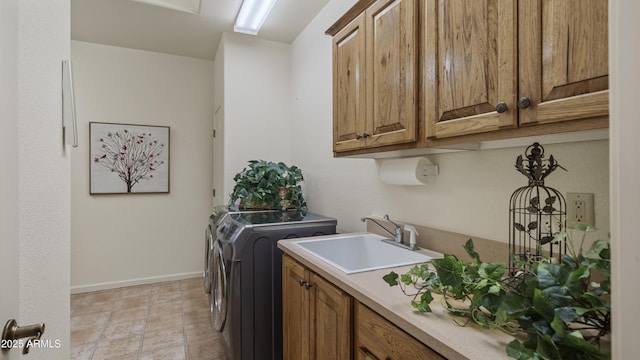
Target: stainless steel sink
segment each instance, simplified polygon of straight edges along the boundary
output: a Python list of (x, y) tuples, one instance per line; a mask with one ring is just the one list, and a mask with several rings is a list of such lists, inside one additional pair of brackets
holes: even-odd
[(400, 266), (429, 262), (433, 257), (417, 251), (413, 251), (390, 244), (382, 241), (385, 237), (375, 234), (366, 233), (362, 234), (349, 234), (342, 236), (321, 237), (305, 240), (293, 241), (292, 243), (320, 259), (348, 274)]

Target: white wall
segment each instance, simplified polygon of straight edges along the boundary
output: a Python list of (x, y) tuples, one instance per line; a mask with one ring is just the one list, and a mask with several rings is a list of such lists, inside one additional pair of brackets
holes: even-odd
[[(211, 142), (213, 107), (213, 61), (72, 41), (71, 52), (74, 68), (79, 138), (79, 148), (73, 153), (71, 165), (72, 177), (72, 201), (71, 282), (73, 292), (198, 275), (202, 271), (204, 231), (207, 217), (211, 210), (212, 167), (211, 158)], [(170, 194), (89, 195), (89, 122), (102, 122), (170, 126)]]
[[(508, 213), (510, 196), (518, 187), (527, 185), (527, 180), (514, 169), (515, 158), (524, 152), (525, 147), (432, 155), (427, 156), (440, 167), (440, 174), (431, 185), (419, 187), (385, 185), (379, 180), (377, 163), (372, 159), (332, 158), (332, 109), (331, 38), (324, 33), (355, 1), (334, 1), (330, 2), (295, 41), (292, 46), (293, 111), (292, 142), (292, 161), (303, 169), (306, 178), (305, 193), (310, 209), (338, 217), (340, 231), (357, 231), (365, 229), (359, 218), (369, 214), (389, 214), (391, 218), (427, 226), (505, 242), (508, 240)], [(546, 154), (552, 154), (569, 172), (558, 170), (547, 178), (546, 184), (563, 192), (595, 192), (596, 211), (596, 225), (602, 230), (598, 236), (606, 238), (609, 227), (608, 140), (545, 146)]]
[[(19, 180), (18, 171), (7, 171), (7, 169), (18, 169), (18, 154), (16, 150), (18, 146), (19, 108), (18, 96), (19, 82), (18, 65), (19, 61), (18, 54), (18, 19), (19, 9), (17, 5), (19, 0), (0, 1), (0, 80), (0, 108), (3, 112), (0, 116), (0, 153), (5, 155), (0, 157), (0, 191), (0, 272), (2, 276), (3, 289), (0, 293), (0, 321), (5, 321), (18, 316), (20, 312), (19, 299), (19, 223), (18, 218), (19, 202), (18, 198)], [(13, 354), (0, 351), (0, 360), (18, 360), (17, 350)]]
[(222, 83), (223, 94), (216, 94), (215, 99), (222, 102), (222, 114), (217, 117), (222, 134), (219, 140), (223, 142), (223, 163), (220, 167), (223, 171), (222, 190), (217, 189), (220, 198), (219, 204), (226, 204), (234, 185), (233, 177), (246, 166), (248, 161), (254, 159), (261, 159), (269, 161), (290, 163), (291, 157), (290, 132), (291, 116), (291, 58), (289, 45), (240, 34), (224, 33), (216, 56), (217, 70), (216, 80)]
[(338, 230), (342, 232), (363, 230), (365, 225), (358, 221), (361, 217), (375, 212), (379, 214), (389, 212), (390, 216), (397, 218), (399, 214), (388, 208), (381, 210), (383, 202), (380, 196), (380, 185), (377, 181), (377, 171), (374, 160), (352, 159), (334, 159), (332, 153), (332, 61), (331, 38), (323, 32), (356, 2), (355, 1), (330, 1), (321, 12), (296, 39), (292, 44), (292, 89), (293, 93), (292, 152), (292, 162), (303, 170), (305, 178), (304, 188), (305, 198), (310, 210), (336, 217), (338, 221)]
[(637, 325), (640, 320), (640, 309), (637, 304), (640, 296), (640, 282), (636, 276), (640, 265), (640, 241), (638, 241), (638, 205), (640, 201), (640, 192), (637, 187), (640, 182), (640, 168), (638, 157), (640, 146), (638, 139), (640, 132), (640, 124), (637, 120), (637, 100), (640, 93), (640, 49), (637, 38), (640, 28), (637, 16), (640, 12), (640, 3), (631, 1), (613, 0), (610, 3), (609, 21), (610, 25), (609, 44), (611, 79), (610, 114), (611, 124), (611, 186), (612, 250), (613, 326), (613, 359), (631, 359), (638, 358)]
[[(30, 0), (2, 1), (0, 21), (0, 59), (1, 71), (0, 92), (2, 106), (0, 140), (2, 152), (2, 171), (0, 191), (1, 252), (7, 250), (13, 257), (8, 264), (10, 271), (2, 274), (2, 301), (9, 294), (13, 304), (1, 303), (2, 314), (17, 319), (19, 326), (43, 322), (47, 325), (43, 340), (59, 341), (60, 349), (55, 347), (32, 349), (29, 354), (30, 359), (68, 359), (70, 350), (69, 339), (69, 292), (70, 192), (70, 168), (69, 149), (63, 145), (61, 125), (61, 77), (62, 61), (70, 56), (70, 5), (68, 0), (36, 1)], [(19, 350), (0, 352), (0, 359), (19, 358)], [(5, 306), (11, 309), (11, 314), (5, 314)], [(10, 318), (1, 318), (2, 324)]]

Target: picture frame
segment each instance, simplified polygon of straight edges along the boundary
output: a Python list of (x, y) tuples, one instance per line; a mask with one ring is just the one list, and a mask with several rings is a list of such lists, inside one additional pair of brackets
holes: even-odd
[(169, 157), (170, 151), (170, 127), (115, 123), (89, 122), (90, 148), (90, 195), (107, 194), (134, 194), (169, 193), (170, 167)]

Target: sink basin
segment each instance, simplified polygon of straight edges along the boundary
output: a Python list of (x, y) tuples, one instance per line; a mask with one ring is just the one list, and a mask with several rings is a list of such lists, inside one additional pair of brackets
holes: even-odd
[(308, 240), (292, 241), (293, 244), (348, 274), (400, 266), (429, 262), (432, 257), (419, 252), (410, 250), (391, 244), (382, 241), (385, 237), (379, 235), (366, 233), (324, 238), (316, 238)]

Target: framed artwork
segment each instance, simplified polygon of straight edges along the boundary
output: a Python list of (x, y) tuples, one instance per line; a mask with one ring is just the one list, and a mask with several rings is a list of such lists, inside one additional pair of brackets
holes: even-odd
[(169, 154), (170, 128), (166, 126), (153, 126), (111, 123), (90, 122), (90, 194), (121, 194), (144, 193), (169, 193)]

